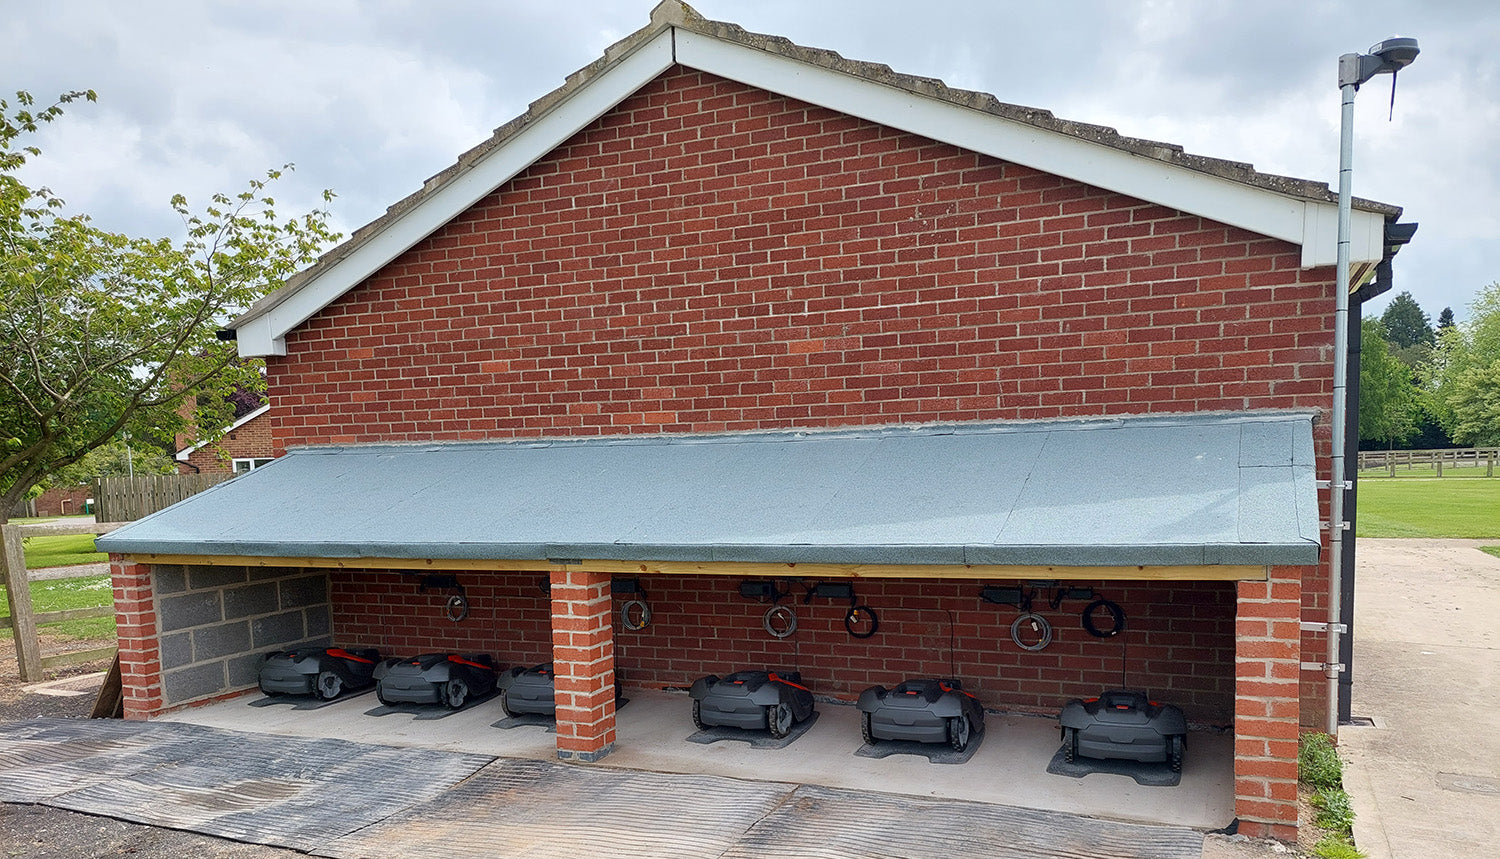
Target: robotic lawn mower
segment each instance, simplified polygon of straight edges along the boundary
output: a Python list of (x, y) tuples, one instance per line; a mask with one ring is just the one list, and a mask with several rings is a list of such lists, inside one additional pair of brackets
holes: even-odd
[(893, 740), (949, 744), (956, 752), (967, 749), (973, 734), (983, 730), (984, 711), (977, 698), (962, 690), (959, 680), (924, 678), (904, 681), (891, 690), (881, 686), (870, 687), (860, 694), (857, 705), (862, 712), (862, 736), (867, 745), (881, 740)]
[(516, 667), (500, 677), (499, 685), (502, 689), (501, 705), (508, 717), (527, 714), (555, 716), (555, 693), (553, 663), (547, 663), (530, 668)]
[(484, 695), (495, 689), (497, 668), (489, 654), (465, 654), (429, 653), (406, 659), (390, 659), (376, 667), (377, 697), (382, 704), (408, 703), (427, 704), (442, 703), (450, 709), (459, 710), (470, 698)]
[(1144, 693), (1115, 690), (1104, 692), (1099, 698), (1069, 701), (1060, 714), (1064, 760), (1070, 763), (1079, 757), (1168, 763), (1174, 772), (1181, 772), (1187, 729), (1184, 715), (1178, 707), (1150, 701)]
[(789, 672), (784, 675), (766, 671), (747, 670), (736, 672), (722, 678), (712, 675), (697, 679), (690, 688), (693, 722), (700, 731), (711, 726), (730, 726), (754, 730), (763, 728), (776, 738), (784, 738), (790, 734), (794, 725), (809, 718), (815, 710), (812, 691), (801, 684), (800, 672)]
[(259, 671), (258, 686), (268, 696), (292, 695), (313, 696), (326, 700), (334, 699), (347, 689), (364, 688), (374, 682), (373, 674), (381, 658), (379, 651), (375, 649), (323, 648), (291, 651), (278, 651), (268, 654)]

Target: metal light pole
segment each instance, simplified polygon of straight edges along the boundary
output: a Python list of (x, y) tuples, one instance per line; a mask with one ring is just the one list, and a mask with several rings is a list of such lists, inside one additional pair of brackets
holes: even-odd
[(1336, 736), (1338, 724), (1339, 675), (1343, 667), (1339, 662), (1342, 592), (1341, 578), (1344, 531), (1349, 527), (1344, 517), (1344, 492), (1351, 488), (1344, 478), (1345, 458), (1347, 363), (1354, 99), (1359, 86), (1381, 73), (1392, 73), (1392, 100), (1397, 72), (1412, 62), (1419, 53), (1417, 39), (1394, 37), (1373, 46), (1368, 54), (1344, 54), (1338, 60), (1338, 83), (1342, 92), (1336, 278), (1335, 345), (1330, 496), (1330, 605), (1331, 619), (1328, 629), (1329, 651), (1325, 665), (1328, 684), (1328, 708), (1327, 733)]

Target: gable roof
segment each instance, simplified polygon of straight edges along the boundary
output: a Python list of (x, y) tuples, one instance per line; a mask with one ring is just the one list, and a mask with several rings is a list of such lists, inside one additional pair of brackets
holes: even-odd
[[(799, 46), (783, 38), (751, 33), (733, 24), (706, 20), (680, 0), (662, 0), (645, 28), (607, 48), (603, 56), (569, 76), (561, 87), (538, 100), (413, 193), (233, 321), (241, 356), (284, 354), (286, 334), (674, 65), (691, 68), (993, 157), (1300, 245), (1304, 268), (1335, 264), (1338, 200), (1327, 184), (1256, 172), (1251, 165), (1193, 155), (1174, 145), (1123, 136), (1113, 129), (1059, 119), (1047, 111), (999, 102), (993, 95), (948, 87), (937, 79), (898, 74), (885, 65), (849, 60), (834, 52)], [(1383, 259), (1385, 221), (1399, 217), (1400, 207), (1364, 200), (1354, 201), (1350, 257), (1358, 272)]]
[[(271, 405), (267, 403), (246, 414), (225, 428), (221, 436), (234, 431), (255, 419), (267, 413)], [(175, 460), (179, 462), (187, 462), (192, 453), (210, 444), (214, 440), (206, 440), (182, 449), (175, 454)]]
[(528, 562), (543, 570), (550, 559), (691, 564), (802, 564), (928, 566), (1235, 566), (1317, 564), (1319, 544), (1311, 414), (1261, 413), (994, 424), (931, 425), (854, 430), (304, 448), (98, 539), (101, 551), (193, 556), (395, 560), (419, 569), (437, 559)]

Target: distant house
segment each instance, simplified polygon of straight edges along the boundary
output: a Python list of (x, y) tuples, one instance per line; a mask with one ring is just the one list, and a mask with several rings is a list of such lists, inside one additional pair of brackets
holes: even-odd
[[(1200, 156), (709, 20), (666, 0), (650, 21), (234, 323), (242, 354), (266, 358), (276, 462), (98, 540), (114, 557), (127, 716), (138, 718), (251, 690), (258, 653), (299, 642), (368, 642), (402, 654), (454, 648), (491, 651), (504, 664), (556, 664), (558, 756), (595, 761), (616, 744), (615, 683), (658, 688), (736, 666), (795, 665), (819, 694), (850, 700), (862, 686), (917, 675), (957, 676), (991, 708), (1046, 714), (1125, 680), (1181, 705), (1194, 723), (1234, 730), (1234, 812), (1244, 833), (1295, 834), (1298, 730), (1323, 724), (1330, 706), (1324, 661), (1331, 589), (1326, 547), (1334, 350), (1336, 197), (1323, 185)], [(1351, 251), (1357, 302), (1388, 287), (1399, 207), (1356, 200)], [(870, 640), (851, 636), (843, 605), (800, 595), (820, 580), (848, 582), (883, 622)], [(651, 625), (616, 624), (613, 579), (626, 576), (658, 602)], [(785, 639), (768, 635), (754, 593), (795, 593), (801, 627)], [(457, 623), (416, 574), (441, 570), (462, 580), (473, 609)], [(1050, 640), (1022, 639), (1015, 620), (1028, 608), (1052, 624)], [(244, 644), (204, 656), (190, 644), (200, 638)]]
[(269, 463), (274, 457), (275, 443), (273, 439), (269, 403), (244, 415), (230, 425), (218, 439), (185, 447), (175, 452), (178, 474), (218, 472), (244, 473)]

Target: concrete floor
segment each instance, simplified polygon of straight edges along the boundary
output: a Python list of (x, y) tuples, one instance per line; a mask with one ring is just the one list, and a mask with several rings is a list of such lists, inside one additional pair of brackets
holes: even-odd
[[(686, 693), (631, 690), (629, 703), (618, 712), (616, 749), (597, 766), (674, 773), (707, 774), (755, 780), (788, 782), (929, 797), (952, 798), (1122, 820), (1212, 829), (1226, 825), (1233, 817), (1232, 736), (1213, 732), (1192, 732), (1181, 784), (1173, 788), (1139, 786), (1125, 775), (1093, 774), (1081, 779), (1048, 774), (1045, 768), (1060, 744), (1054, 718), (988, 714), (984, 741), (971, 760), (961, 765), (931, 765), (924, 756), (894, 755), (881, 760), (854, 756), (861, 745), (858, 710), (852, 706), (819, 703), (819, 719), (805, 734), (783, 750), (757, 750), (742, 742), (726, 741), (705, 745), (685, 741), (694, 732)], [(496, 697), (436, 720), (416, 720), (410, 714), (366, 715), (380, 706), (371, 692), (317, 709), (299, 711), (286, 704), (252, 708), (258, 694), (168, 715), (161, 719), (236, 730), (304, 737), (328, 737), (395, 746), (416, 746), (516, 758), (555, 760), (554, 734), (537, 725), (498, 730), (491, 724), (506, 718)]]
[(1346, 760), (1345, 783), (1356, 813), (1354, 832), (1357, 845), (1373, 859), (1496, 856), (1500, 839), (1500, 629), (1494, 621), (1500, 610), (1500, 559), (1478, 551), (1479, 545), (1496, 545), (1500, 540), (1472, 541), (1361, 538), (1358, 543), (1352, 715), (1370, 723), (1339, 728), (1340, 748)]

